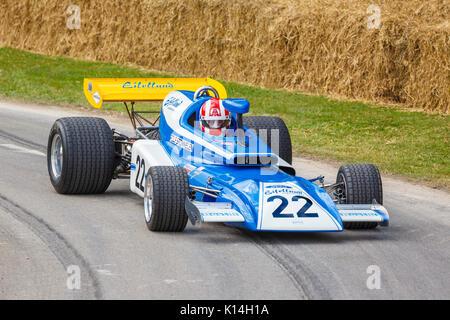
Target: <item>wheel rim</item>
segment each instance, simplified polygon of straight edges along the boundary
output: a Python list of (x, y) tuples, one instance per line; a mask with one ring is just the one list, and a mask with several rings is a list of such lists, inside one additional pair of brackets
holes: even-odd
[(152, 203), (153, 195), (152, 180), (150, 174), (147, 175), (145, 190), (144, 198), (145, 216), (146, 222), (149, 222), (151, 218), (152, 214)]
[(59, 178), (61, 174), (62, 170), (63, 162), (63, 151), (62, 140), (59, 134), (55, 134), (52, 140), (51, 151), (51, 164), (52, 172), (55, 178)]
[(342, 184), (340, 186), (336, 188), (335, 192), (335, 196), (338, 201), (339, 204), (344, 204), (347, 202), (346, 187), (346, 181), (344, 176), (341, 172), (338, 177), (337, 182)]

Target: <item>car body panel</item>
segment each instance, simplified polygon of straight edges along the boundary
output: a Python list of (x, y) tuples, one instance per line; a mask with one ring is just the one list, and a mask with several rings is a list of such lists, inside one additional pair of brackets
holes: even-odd
[(148, 169), (153, 166), (173, 166), (174, 164), (161, 143), (161, 141), (155, 140), (138, 140), (133, 143), (130, 171), (130, 190), (142, 197), (144, 197), (145, 180), (147, 175)]
[[(280, 163), (289, 166), (285, 161), (281, 161), (275, 153), (250, 130), (245, 130), (245, 141), (248, 145), (239, 144), (240, 135), (232, 135), (228, 137), (215, 137), (204, 134), (196, 125), (197, 113), (201, 106), (209, 97), (202, 97), (194, 101), (192, 91), (171, 91), (163, 101), (159, 125), (161, 139), (153, 151), (144, 151), (145, 141), (133, 147), (132, 165), (137, 168), (139, 164), (135, 162), (138, 154), (149, 165), (161, 165), (160, 160), (166, 157), (166, 165), (173, 165), (186, 168), (191, 186), (219, 190), (217, 198), (196, 191), (194, 201), (206, 203), (232, 203), (232, 209), (238, 212), (245, 220), (240, 222), (221, 221), (227, 224), (255, 231), (343, 231), (342, 221), (333, 201), (327, 193), (312, 182), (285, 172), (279, 167)], [(130, 184), (132, 190), (143, 197), (142, 189), (137, 186), (139, 177), (132, 174)], [(156, 161), (153, 152), (162, 154), (161, 147), (166, 154)], [(236, 115), (232, 114), (232, 126), (236, 124)], [(240, 157), (247, 160), (240, 163)], [(245, 107), (244, 102), (236, 102)]]

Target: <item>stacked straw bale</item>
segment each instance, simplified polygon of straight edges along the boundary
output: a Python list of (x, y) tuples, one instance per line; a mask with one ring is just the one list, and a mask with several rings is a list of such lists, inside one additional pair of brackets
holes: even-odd
[[(51, 55), (62, 55), (94, 60), (136, 64), (149, 69), (200, 76), (208, 76), (237, 82), (347, 98), (392, 103), (411, 108), (448, 114), (450, 95), (450, 0), (226, 0), (128, 0), (57, 0), (1, 0), (0, 45), (24, 49)], [(81, 12), (81, 29), (68, 29), (66, 23), (70, 15), (65, 11), (72, 4), (79, 5)], [(368, 23), (373, 17), (373, 11), (368, 10), (374, 3), (380, 10), (380, 28), (369, 28)]]

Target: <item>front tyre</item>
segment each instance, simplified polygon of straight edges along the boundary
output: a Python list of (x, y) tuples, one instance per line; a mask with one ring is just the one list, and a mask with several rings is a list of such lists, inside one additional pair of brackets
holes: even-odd
[(53, 186), (58, 193), (65, 194), (94, 194), (103, 193), (109, 186), (113, 175), (115, 155), (113, 138), (111, 129), (105, 120), (100, 118), (86, 117), (69, 117), (56, 120), (50, 131), (47, 149), (47, 163), (50, 179)]
[(188, 221), (188, 217), (185, 211), (185, 202), (189, 189), (189, 182), (186, 170), (182, 167), (162, 166), (154, 166), (149, 169), (146, 179), (144, 195), (144, 205), (145, 219), (148, 229), (152, 231), (175, 232), (180, 232), (184, 230)]
[[(339, 203), (346, 204), (372, 204), (374, 199), (378, 204), (383, 204), (382, 182), (378, 168), (371, 164), (353, 164), (341, 166), (338, 172), (336, 182), (342, 184), (337, 191)], [(377, 227), (378, 223), (374, 222), (344, 222), (344, 229), (371, 229)]]

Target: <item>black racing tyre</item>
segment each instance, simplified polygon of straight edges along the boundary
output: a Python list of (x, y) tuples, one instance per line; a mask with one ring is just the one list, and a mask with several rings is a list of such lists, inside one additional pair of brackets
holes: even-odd
[[(277, 150), (278, 148), (278, 156), (290, 164), (292, 164), (292, 148), (290, 134), (286, 125), (282, 119), (277, 117), (267, 116), (247, 116), (243, 118), (244, 124), (247, 128), (255, 130), (256, 134), (272, 149)], [(279, 141), (272, 141), (272, 129), (279, 130)], [(278, 143), (278, 146), (272, 144), (274, 143)], [(260, 131), (262, 130), (267, 130), (264, 132)]]
[(154, 166), (149, 169), (146, 180), (144, 195), (145, 219), (148, 229), (152, 231), (175, 232), (180, 232), (185, 229), (188, 219), (185, 209), (185, 202), (189, 189), (189, 182), (186, 170), (182, 167), (164, 166)]
[[(371, 164), (352, 164), (341, 166), (338, 172), (336, 183), (343, 183), (343, 185), (340, 193), (343, 197), (340, 203), (351, 204), (372, 204), (375, 199), (379, 204), (383, 204), (382, 182), (378, 168)], [(344, 229), (369, 229), (377, 227), (378, 223), (374, 222), (344, 222)]]
[(51, 182), (57, 192), (64, 194), (96, 194), (105, 192), (111, 182), (113, 175), (115, 159), (115, 151), (112, 132), (108, 124), (104, 119), (91, 117), (68, 117), (56, 120), (50, 131), (47, 149), (47, 164)]

